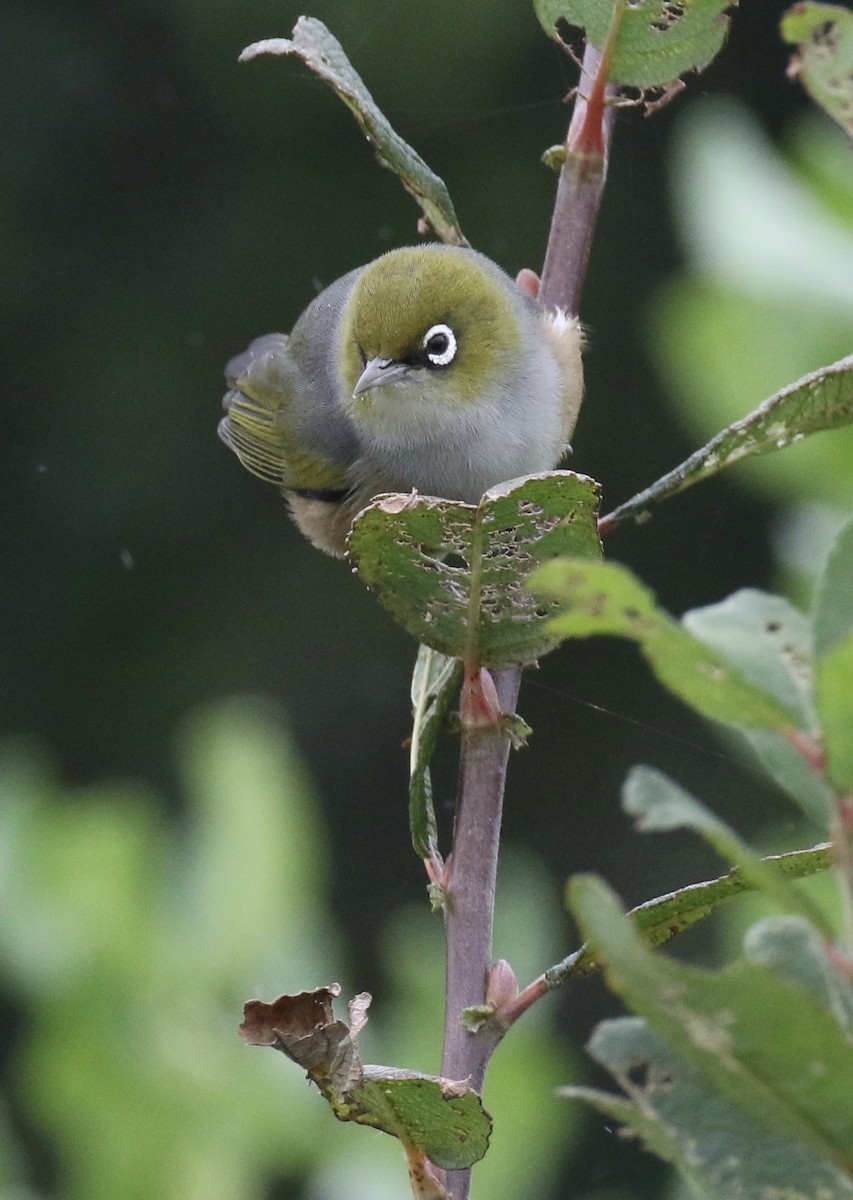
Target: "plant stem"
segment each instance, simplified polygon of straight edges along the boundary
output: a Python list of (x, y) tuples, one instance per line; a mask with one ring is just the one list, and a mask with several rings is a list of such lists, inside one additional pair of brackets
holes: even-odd
[(607, 94), (605, 63), (600, 52), (588, 45), (583, 60), (581, 79), (566, 141), (566, 155), (560, 174), (539, 293), (539, 301), (547, 307), (560, 307), (577, 316), (605, 180), (614, 114), (614, 107), (604, 105)]
[[(465, 1030), (460, 1017), (465, 1008), (483, 1004), (491, 955), (492, 923), (504, 785), (510, 746), (509, 737), (497, 723), (463, 729), (459, 804), (456, 816), (452, 859), (448, 865), (447, 896), (445, 907), (447, 958), (445, 1036), (441, 1075), (455, 1079), (469, 1078), (476, 1091), (481, 1089), (486, 1064), (483, 1040)], [(515, 668), (493, 672), (501, 712), (514, 713), (520, 681), (520, 669)]]
[[(452, 855), (447, 865), (445, 914), (447, 951), (446, 1007), (442, 1076), (456, 1080), (467, 1079), (480, 1092), (488, 1060), (498, 1040), (487, 1023), (475, 1034), (462, 1025), (462, 1010), (484, 1004), (490, 961), (495, 888), (504, 788), (511, 736), (500, 723), (500, 714), (514, 714), (521, 678), (520, 666), (492, 672), (499, 710), (490, 721), (463, 723), (459, 792)], [(588, 46), (584, 55), (581, 81), (566, 142), (566, 159), (561, 171), (539, 295), (540, 303), (576, 314), (606, 173), (607, 153), (612, 124), (612, 110), (605, 108), (606, 65), (598, 51)], [(448, 1172), (446, 1189), (453, 1200), (468, 1200), (471, 1170)]]
[[(461, 1022), (463, 1009), (484, 1004), (491, 949), (495, 886), (505, 779), (511, 738), (498, 723), (479, 726), (463, 726), (459, 793), (452, 854), (447, 866), (445, 914), (446, 936), (446, 1003), (442, 1076), (452, 1079), (469, 1079), (476, 1090), (481, 1091), (485, 1070), (493, 1042), (468, 1031)], [(512, 668), (492, 673), (501, 713), (514, 713), (521, 677), (521, 668)], [(466, 1200), (470, 1186), (470, 1170), (447, 1172), (448, 1194), (458, 1200)]]

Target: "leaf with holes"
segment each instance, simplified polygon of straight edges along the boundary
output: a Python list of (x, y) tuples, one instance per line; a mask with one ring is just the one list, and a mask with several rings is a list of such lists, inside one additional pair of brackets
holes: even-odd
[(790, 1200), (853, 1200), (853, 1184), (844, 1172), (802, 1144), (763, 1127), (709, 1087), (701, 1073), (673, 1053), (663, 1038), (638, 1017), (624, 1017), (600, 1023), (587, 1046), (592, 1057), (609, 1071), (627, 1095), (617, 1095), (585, 1087), (569, 1087), (559, 1090), (564, 1097), (584, 1101), (637, 1134), (650, 1151), (674, 1165), (702, 1200), (756, 1200), (774, 1197)]
[(346, 549), (358, 575), (384, 606), (416, 639), (433, 649), (473, 665), (498, 666), (531, 662), (555, 647), (560, 638), (547, 623), (560, 605), (534, 597), (524, 586), (531, 569), (547, 560), (567, 553), (593, 559), (601, 555), (596, 525), (599, 488), (592, 479), (566, 471), (524, 477), (488, 490), (477, 506), (417, 495), (392, 495), (378, 498), (355, 519)]
[(459, 1082), (388, 1067), (362, 1064), (357, 1043), (365, 1024), (371, 997), (365, 992), (349, 1001), (350, 1025), (334, 1017), (332, 1002), (340, 993), (340, 985), (333, 984), (310, 992), (281, 996), (271, 1004), (256, 1000), (247, 1002), (240, 1031), (247, 1044), (275, 1048), (303, 1068), (319, 1089), (339, 1120), (370, 1126), (399, 1138), (408, 1153), (425, 1156), (438, 1166), (451, 1170), (467, 1169), (487, 1152), (492, 1122), (467, 1080)]
[(638, 520), (655, 504), (717, 473), (741, 459), (772, 453), (812, 434), (853, 424), (853, 356), (848, 356), (801, 379), (768, 399), (750, 414), (728, 427), (677, 467), (604, 517), (600, 525), (606, 530), (628, 519)]
[[(710, 915), (721, 905), (754, 890), (754, 885), (739, 868), (734, 868), (722, 877), (689, 885), (643, 903), (631, 909), (629, 914), (642, 940), (651, 947), (662, 945)], [(762, 861), (782, 878), (801, 879), (826, 870), (831, 866), (829, 843), (822, 843), (811, 848), (765, 857)], [(601, 969), (602, 963), (600, 956), (590, 945), (585, 945), (561, 962), (548, 969), (545, 975), (552, 987), (574, 975), (585, 975)]]
[[(719, 652), (752, 683), (776, 696), (778, 700), (798, 713), (801, 726), (815, 738), (819, 738), (813, 693), (814, 677), (812, 626), (803, 615), (783, 598), (752, 589), (745, 589), (735, 593), (721, 603), (690, 611), (683, 616), (683, 624), (689, 631)], [(741, 733), (768, 773), (798, 803), (809, 818), (822, 830), (827, 830), (831, 804), (831, 792), (821, 775), (809, 766), (799, 751), (779, 733), (765, 729), (743, 728)]]
[(798, 713), (802, 727), (816, 732), (816, 718), (812, 693), (813, 679), (813, 651), (811, 626), (807, 619), (784, 598), (755, 589), (741, 589), (719, 603), (688, 611), (681, 621), (688, 631), (721, 654), (753, 684), (776, 697), (782, 704)]
[(560, 41), (558, 27), (561, 22), (584, 29), (589, 42), (601, 51), (608, 44), (613, 48), (609, 76), (613, 82), (640, 88), (664, 88), (674, 84), (687, 71), (704, 69), (720, 51), (728, 32), (729, 19), (725, 14), (736, 0), (609, 0), (534, 0), (534, 6), (539, 20), (548, 35)]
[(565, 637), (617, 636), (635, 640), (659, 681), (703, 716), (742, 727), (767, 728), (787, 733), (798, 728), (799, 714), (766, 690), (754, 685), (722, 656), (695, 637), (657, 606), (653, 594), (627, 569), (617, 564), (572, 560), (558, 560), (542, 566), (530, 580), (530, 588), (538, 595), (563, 601), (563, 611), (550, 622), (552, 631)]
[(784, 14), (780, 26), (781, 35), (785, 41), (797, 46), (797, 51), (792, 55), (788, 70), (789, 77), (798, 79), (815, 102), (853, 138), (853, 10), (835, 5), (806, 2), (796, 4)]
[[(853, 1107), (849, 1102), (853, 1077), (853, 1047), (833, 1008), (811, 988), (805, 988), (792, 981), (791, 944), (785, 946), (785, 970), (774, 971), (769, 959), (766, 938), (760, 950), (746, 941), (746, 958), (717, 972), (677, 963), (646, 948), (623, 913), (613, 892), (600, 880), (586, 876), (573, 879), (570, 891), (573, 912), (585, 936), (602, 956), (609, 985), (664, 1039), (670, 1050), (699, 1074), (709, 1089), (781, 1138), (792, 1140), (849, 1173), (853, 1168)], [(824, 951), (827, 971), (835, 970)]]
[(264, 54), (297, 56), (333, 89), (354, 115), (367, 140), (373, 145), (379, 162), (398, 176), (405, 189), (415, 198), (428, 222), (443, 241), (458, 245), (466, 245), (446, 185), (396, 132), (379, 108), (350, 62), (340, 44), (320, 20), (302, 16), (297, 22), (291, 38), (271, 38), (249, 45), (239, 56), (242, 63)]

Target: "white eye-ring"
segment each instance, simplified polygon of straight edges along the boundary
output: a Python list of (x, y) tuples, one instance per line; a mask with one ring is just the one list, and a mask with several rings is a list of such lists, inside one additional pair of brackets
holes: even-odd
[(432, 326), (425, 335), (422, 344), (430, 363), (435, 366), (448, 366), (453, 360), (457, 351), (457, 341), (452, 329), (444, 323)]

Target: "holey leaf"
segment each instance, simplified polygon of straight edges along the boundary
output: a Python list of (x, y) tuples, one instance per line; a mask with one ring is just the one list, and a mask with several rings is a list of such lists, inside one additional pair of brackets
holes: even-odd
[(791, 57), (788, 73), (791, 78), (798, 78), (815, 102), (853, 138), (853, 11), (845, 7), (821, 3), (797, 3), (784, 14), (779, 28), (784, 40), (797, 46), (797, 50)]
[[(677, 890), (644, 902), (630, 910), (629, 915), (640, 937), (648, 946), (655, 947), (664, 944), (709, 916), (721, 906), (755, 889), (754, 879), (749, 879), (740, 867), (735, 867), (725, 875), (715, 879), (687, 885)], [(813, 847), (765, 857), (762, 862), (782, 879), (795, 880), (828, 870), (831, 865), (830, 843), (822, 843)], [(586, 944), (546, 971), (544, 976), (551, 986), (556, 986), (573, 975), (586, 975), (602, 969), (602, 958), (591, 945)]]
[(853, 1170), (853, 1045), (826, 997), (793, 981), (791, 938), (776, 952), (768, 950), (765, 938), (756, 955), (754, 943), (745, 946), (749, 961), (738, 961), (718, 972), (680, 964), (647, 949), (621, 911), (615, 896), (601, 880), (576, 876), (571, 885), (572, 908), (582, 931), (603, 959), (608, 983), (626, 1002), (704, 1082), (704, 1086), (779, 1137), (789, 1139), (849, 1173)]
[(787, 733), (798, 727), (798, 714), (770, 692), (752, 683), (717, 651), (696, 637), (658, 606), (652, 593), (626, 568), (618, 564), (559, 559), (541, 567), (529, 581), (534, 594), (562, 602), (562, 612), (549, 623), (552, 631), (565, 637), (617, 636), (635, 640), (659, 681), (701, 715), (740, 727), (772, 729)]
[(524, 587), (530, 571), (542, 562), (566, 554), (595, 559), (601, 554), (596, 527), (598, 485), (587, 477), (565, 471), (525, 477), (489, 489), (477, 506), (437, 498), (395, 494), (378, 498), (355, 519), (346, 549), (359, 577), (386, 608), (418, 641), (446, 655), (474, 664), (498, 666), (534, 661), (561, 641), (547, 622), (560, 607), (556, 602), (536, 598)]
[(486, 1154), (492, 1122), (467, 1080), (459, 1082), (388, 1067), (363, 1065), (357, 1048), (358, 1037), (367, 1020), (370, 996), (364, 992), (349, 1002), (350, 1026), (334, 1017), (332, 1002), (341, 992), (338, 983), (294, 995), (283, 995), (271, 1004), (256, 1000), (246, 1003), (240, 1032), (247, 1043), (277, 1049), (303, 1068), (325, 1097), (337, 1118), (376, 1128), (398, 1138), (408, 1151), (427, 1156), (434, 1164), (449, 1170), (467, 1169)]
[(769, 398), (750, 414), (728, 427), (677, 467), (604, 517), (600, 525), (606, 530), (627, 519), (640, 519), (653, 505), (718, 472), (741, 459), (763, 455), (782, 449), (812, 434), (853, 424), (853, 354), (808, 375)]
[(427, 221), (443, 241), (459, 245), (466, 245), (446, 185), (396, 132), (377, 105), (339, 43), (320, 20), (302, 16), (297, 22), (291, 38), (273, 38), (254, 43), (241, 52), (240, 61), (248, 61), (264, 54), (297, 56), (332, 88), (351, 111), (369, 142), (373, 145), (379, 162), (398, 176), (404, 187), (415, 199), (421, 208)]
[[(685, 613), (682, 622), (690, 632), (718, 651), (749, 680), (798, 713), (800, 726), (815, 738), (820, 737), (813, 694), (814, 673), (812, 628), (807, 619), (784, 599), (752, 589), (742, 589), (720, 603)], [(777, 732), (753, 728), (740, 731), (767, 771), (801, 806), (810, 819), (822, 830), (826, 830), (832, 805), (830, 790), (822, 775), (810, 767), (797, 748)], [(845, 596), (848, 610), (852, 592)]]
[(638, 1135), (647, 1148), (675, 1166), (692, 1187), (690, 1194), (704, 1200), (853, 1200), (853, 1183), (845, 1173), (803, 1144), (763, 1127), (710, 1088), (701, 1073), (673, 1053), (664, 1040), (639, 1018), (625, 1017), (599, 1023), (588, 1046), (589, 1053), (613, 1075), (626, 1097), (584, 1087), (561, 1088), (560, 1095), (585, 1101)]
[(720, 51), (728, 31), (729, 20), (725, 13), (737, 0), (630, 0), (538, 0), (533, 0), (536, 13), (547, 34), (559, 40), (558, 25), (562, 22), (584, 29), (590, 43), (601, 50), (609, 40), (612, 47), (610, 77), (615, 83), (642, 88), (658, 88), (673, 85), (686, 71), (704, 69)]

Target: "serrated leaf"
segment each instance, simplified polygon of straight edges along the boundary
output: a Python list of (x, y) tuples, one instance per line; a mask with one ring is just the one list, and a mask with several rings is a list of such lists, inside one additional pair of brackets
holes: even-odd
[(602, 529), (608, 529), (630, 518), (635, 520), (656, 504), (744, 458), (759, 456), (779, 450), (814, 433), (839, 428), (853, 423), (853, 356), (848, 356), (803, 378), (766, 400), (756, 410), (727, 428), (673, 470), (602, 518)]
[(828, 559), (822, 576), (816, 587), (813, 620), (815, 651), (817, 657), (821, 658), (848, 636), (853, 630), (853, 518), (840, 530)]
[(413, 708), (413, 728), (410, 751), (410, 773), (409, 806), (411, 836), (415, 851), (421, 858), (430, 859), (437, 852), (437, 834), (429, 766), (441, 728), (460, 685), (463, 673), (462, 665), (458, 660), (447, 657), (421, 644), (413, 674), (411, 692)]
[(853, 1109), (849, 1102), (853, 1080), (853, 1047), (830, 1010), (805, 991), (762, 966), (740, 961), (718, 972), (678, 964), (648, 950), (621, 912), (615, 896), (601, 880), (579, 876), (571, 885), (572, 908), (582, 930), (604, 959), (608, 983), (663, 1038), (674, 1053), (693, 1068), (720, 1095), (779, 1136), (795, 1140), (848, 1171), (853, 1170)]
[(380, 163), (395, 173), (422, 209), (426, 219), (441, 239), (449, 244), (466, 245), (446, 185), (396, 132), (379, 108), (337, 40), (319, 19), (302, 16), (296, 23), (291, 38), (273, 38), (254, 43), (241, 51), (240, 62), (247, 61), (264, 54), (297, 56), (332, 88), (353, 114), (366, 137), (373, 146)]
[(659, 832), (685, 828), (693, 830), (705, 838), (722, 857), (738, 868), (742, 877), (773, 900), (784, 911), (799, 911), (831, 937), (821, 912), (800, 893), (788, 886), (778, 872), (739, 838), (735, 832), (696, 798), (661, 772), (641, 764), (629, 772), (622, 789), (622, 805), (627, 814), (637, 818), (636, 825), (639, 830)]
[(530, 582), (531, 589), (554, 600), (562, 599), (564, 611), (549, 622), (553, 631), (567, 637), (614, 635), (635, 640), (659, 681), (704, 717), (740, 726), (768, 728), (783, 731), (796, 728), (798, 715), (774, 697), (752, 685), (720, 655), (691, 634), (656, 605), (654, 595), (625, 568), (617, 564), (559, 559), (540, 568)]
[(569, 1087), (560, 1090), (563, 1096), (586, 1101), (638, 1134), (649, 1149), (674, 1165), (704, 1200), (841, 1200), (853, 1198), (853, 1183), (843, 1172), (802, 1145), (762, 1127), (708, 1087), (701, 1074), (677, 1056), (643, 1020), (628, 1017), (600, 1023), (587, 1046), (592, 1056), (613, 1075), (630, 1099), (587, 1088)]
[(853, 138), (853, 11), (836, 5), (806, 2), (795, 4), (785, 13), (780, 24), (780, 32), (785, 41), (799, 48), (791, 58), (788, 71), (789, 76), (798, 79), (815, 102)]
[[(689, 885), (648, 901), (630, 910), (629, 914), (642, 940), (651, 947), (662, 945), (710, 915), (720, 906), (741, 895), (754, 890), (754, 886), (739, 868), (735, 868), (722, 877)], [(782, 877), (793, 880), (806, 877), (829, 868), (831, 864), (829, 842), (811, 848), (765, 857), (763, 862)], [(592, 946), (586, 945), (544, 973), (553, 986), (574, 974), (588, 974), (601, 968), (601, 959)]]
[(853, 795), (853, 633), (822, 658), (818, 670), (818, 706), (827, 760), (827, 773), (840, 792)]
[(350, 1026), (334, 1017), (332, 1002), (341, 992), (338, 983), (309, 992), (281, 996), (270, 1005), (256, 1000), (246, 1003), (240, 1033), (249, 1044), (274, 1048), (302, 1067), (319, 1089), (338, 1119), (370, 1126), (397, 1137), (408, 1150), (416, 1151), (447, 1170), (467, 1169), (486, 1154), (492, 1123), (468, 1081), (455, 1081), (382, 1066), (362, 1065), (357, 1042), (365, 1024), (371, 997), (364, 992), (349, 1002)]
[(478, 506), (414, 495), (395, 495), (378, 498), (355, 519), (346, 552), (359, 576), (384, 606), (416, 639), (445, 655), (474, 664), (497, 666), (531, 662), (553, 648), (560, 641), (547, 624), (558, 606), (535, 599), (524, 586), (531, 570), (543, 561), (567, 553), (596, 557), (601, 553), (596, 528), (598, 485), (587, 477), (565, 471), (525, 477), (488, 490)]
[(636, 0), (630, 3), (623, 0), (535, 0), (534, 7), (539, 20), (548, 35), (559, 41), (558, 25), (562, 22), (585, 30), (588, 41), (602, 51), (610, 38), (612, 52), (610, 75), (611, 81), (641, 88), (668, 87), (689, 70), (703, 70), (718, 53), (727, 36), (729, 20), (725, 13), (737, 0)]

